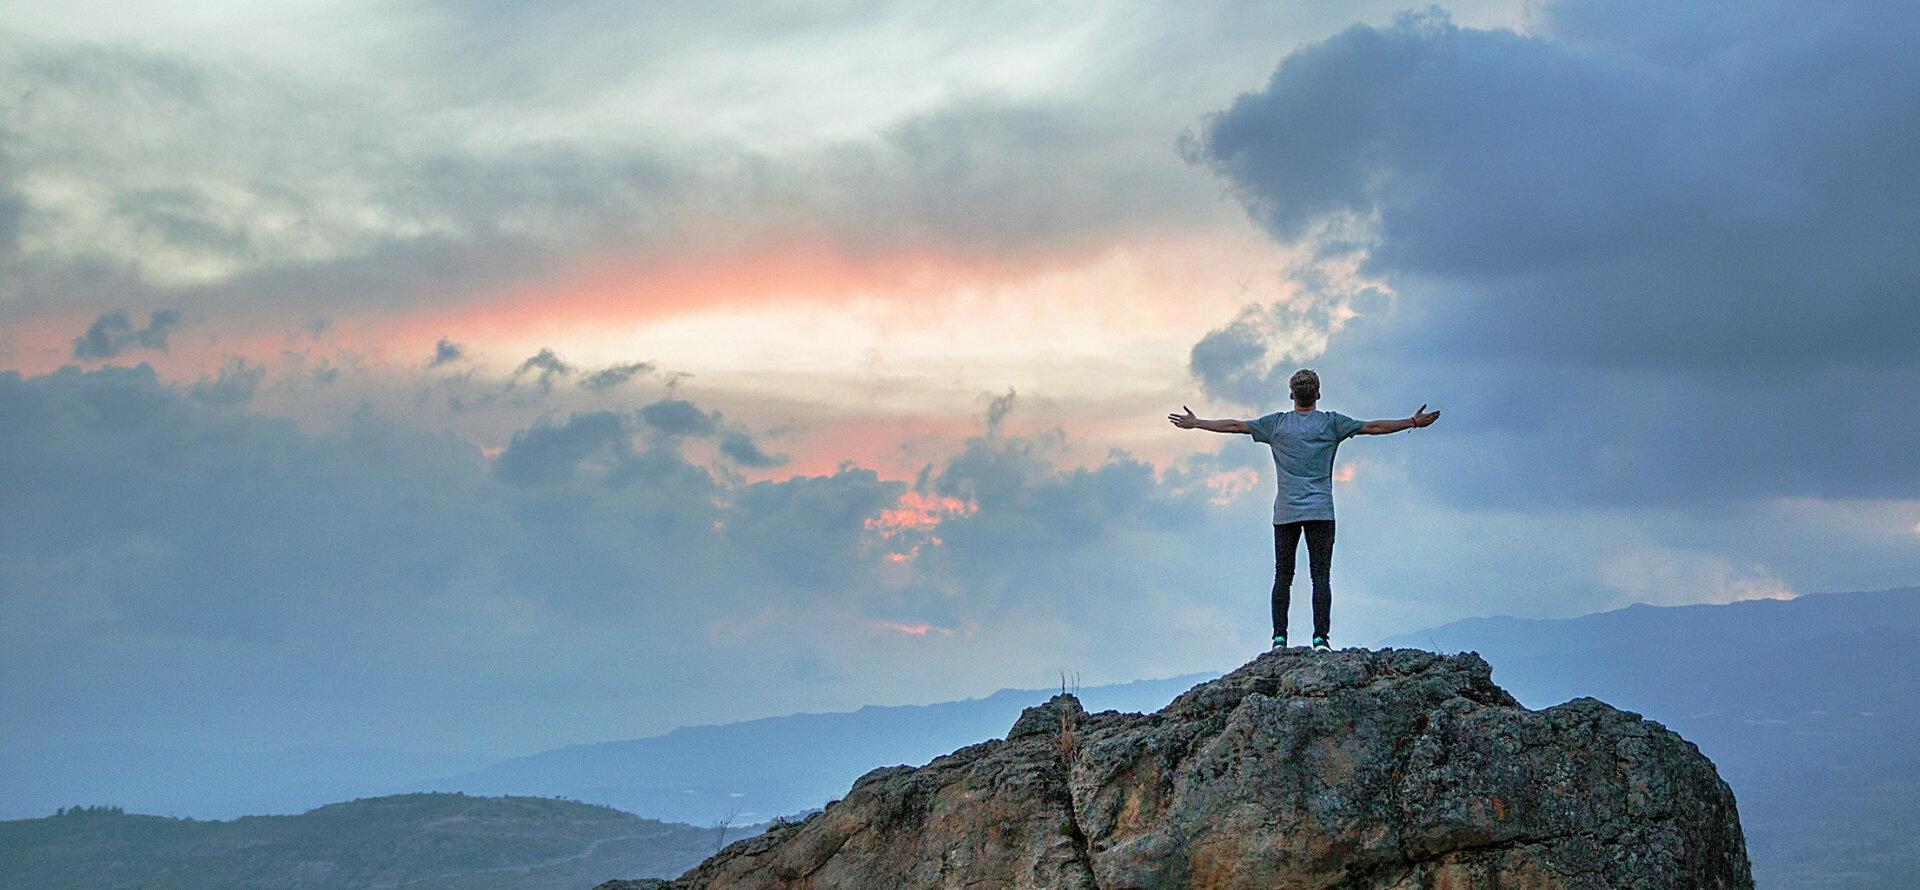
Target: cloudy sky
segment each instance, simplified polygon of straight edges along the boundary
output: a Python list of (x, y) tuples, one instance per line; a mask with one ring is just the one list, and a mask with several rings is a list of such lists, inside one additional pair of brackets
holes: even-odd
[(1271, 459), (1251, 440), (1169, 428), (1168, 410), (1245, 418), (1284, 408), (1284, 377), (1304, 364), (1323, 372), (1327, 408), (1370, 419), (1441, 408), (1438, 426), (1342, 448), (1334, 632), (1347, 645), (1474, 615), (1568, 616), (1640, 602), (1689, 603), (1914, 584), (1920, 577), (1920, 164), (1920, 10), (1887, 4), (1474, 2), (1406, 11), (1403, 4), (639, 4), (201, 2), (0, 4), (0, 727), (10, 742), (120, 741), (236, 749), (339, 743), (490, 756), (769, 714), (964, 697), (1079, 673), (1085, 684), (1229, 668), (1262, 649), (1271, 565)]

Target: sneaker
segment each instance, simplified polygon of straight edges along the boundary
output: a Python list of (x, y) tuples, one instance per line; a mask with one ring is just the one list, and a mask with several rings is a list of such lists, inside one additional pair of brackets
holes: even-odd
[(1330, 652), (1331, 648), (1326, 637), (1315, 635), (1312, 640), (1312, 650), (1318, 652)]
[(1272, 646), (1272, 650), (1278, 650), (1285, 649), (1287, 645), (1285, 634), (1278, 634), (1273, 637)]

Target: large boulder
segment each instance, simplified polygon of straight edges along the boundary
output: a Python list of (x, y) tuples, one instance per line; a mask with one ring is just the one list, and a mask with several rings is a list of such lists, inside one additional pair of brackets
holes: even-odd
[(1004, 739), (973, 745), (918, 767), (874, 769), (822, 812), (731, 845), (665, 888), (1221, 888), (1751, 888), (1750, 868), (1732, 793), (1699, 749), (1659, 724), (1584, 697), (1542, 711), (1527, 710), (1492, 682), (1488, 664), (1474, 654), (1443, 656), (1419, 650), (1266, 653), (1225, 677), (1197, 686), (1155, 714), (1085, 713), (1070, 694), (1025, 711)]

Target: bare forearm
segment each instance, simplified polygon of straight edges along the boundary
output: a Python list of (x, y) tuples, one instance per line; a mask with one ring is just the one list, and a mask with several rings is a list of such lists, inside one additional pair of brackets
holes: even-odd
[(1219, 433), (1246, 433), (1250, 431), (1244, 421), (1229, 419), (1210, 420), (1195, 418), (1192, 428)]
[(1394, 433), (1414, 428), (1417, 424), (1411, 419), (1399, 419), (1397, 420), (1379, 420), (1367, 421), (1360, 430), (1360, 434), (1371, 435), (1381, 435)]
[(1200, 429), (1212, 432), (1227, 433), (1250, 433), (1251, 429), (1244, 421), (1230, 419), (1216, 420), (1201, 419), (1195, 416), (1189, 407), (1183, 406), (1183, 412), (1176, 414), (1169, 414), (1168, 419), (1175, 427), (1183, 429)]
[(1440, 412), (1436, 411), (1428, 412), (1424, 403), (1410, 418), (1389, 420), (1377, 420), (1365, 422), (1359, 431), (1360, 434), (1377, 435), (1389, 434), (1430, 425), (1439, 417)]

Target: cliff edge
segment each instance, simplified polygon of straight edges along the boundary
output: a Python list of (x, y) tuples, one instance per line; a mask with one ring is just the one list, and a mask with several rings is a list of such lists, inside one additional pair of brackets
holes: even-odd
[(1155, 714), (1086, 713), (1070, 694), (1026, 710), (1004, 739), (968, 746), (920, 767), (886, 767), (859, 778), (845, 798), (806, 818), (731, 845), (675, 881), (611, 881), (602, 888), (1102, 888), (1743, 888), (1753, 886), (1733, 794), (1698, 748), (1659, 724), (1586, 697), (1539, 711), (1527, 710), (1492, 682), (1490, 666), (1477, 655), (1357, 649), (1315, 654), (1300, 649), (1269, 653), (1215, 681), (1198, 685)]

